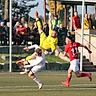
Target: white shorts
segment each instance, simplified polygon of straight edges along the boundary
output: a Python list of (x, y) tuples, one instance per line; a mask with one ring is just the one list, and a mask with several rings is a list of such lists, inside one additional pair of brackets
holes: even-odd
[(75, 72), (79, 71), (79, 59), (75, 59), (71, 61), (70, 60), (70, 65), (69, 69), (73, 70), (73, 72)]
[(31, 73), (35, 73), (39, 71), (44, 68), (44, 65), (40, 66), (42, 65), (37, 65), (33, 67), (32, 67), (31, 71), (33, 72)]

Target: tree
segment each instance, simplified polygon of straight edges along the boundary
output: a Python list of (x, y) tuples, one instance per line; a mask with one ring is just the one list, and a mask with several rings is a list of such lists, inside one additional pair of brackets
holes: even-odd
[(39, 3), (37, 1), (36, 4), (31, 4), (36, 0), (12, 0), (12, 14), (16, 14), (15, 13), (22, 15), (28, 14), (30, 12), (31, 8), (33, 8), (37, 6), (38, 6)]
[(10, 0), (1, 0), (0, 3), (1, 3), (1, 7), (3, 19), (8, 19), (9, 17), (9, 6)]
[(4, 19), (8, 19), (9, 18), (8, 14), (9, 16), (9, 0), (5, 0), (4, 9)]

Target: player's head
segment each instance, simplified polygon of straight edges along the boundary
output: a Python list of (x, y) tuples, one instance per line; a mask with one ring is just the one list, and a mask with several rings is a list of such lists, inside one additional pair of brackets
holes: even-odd
[(42, 49), (40, 48), (38, 48), (34, 51), (36, 52), (38, 56), (42, 56)]
[(51, 35), (51, 37), (56, 38), (57, 37), (57, 33), (55, 29), (53, 29)]
[(72, 36), (67, 36), (66, 39), (66, 44), (68, 44), (76, 41), (74, 39)]
[(74, 13), (74, 16), (78, 16), (78, 12), (76, 10)]
[(88, 14), (87, 13), (83, 16), (86, 18), (88, 18)]

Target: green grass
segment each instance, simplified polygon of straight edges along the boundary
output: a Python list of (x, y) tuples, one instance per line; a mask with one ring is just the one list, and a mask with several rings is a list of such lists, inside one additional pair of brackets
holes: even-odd
[(0, 96), (96, 96), (96, 73), (93, 73), (93, 81), (91, 82), (89, 82), (88, 78), (76, 78), (74, 74), (73, 73), (73, 77), (72, 79), (70, 88), (67, 88), (61, 85), (61, 81), (66, 79), (67, 73), (65, 72), (57, 71), (59, 72), (53, 71), (42, 71), (44, 72), (40, 72), (37, 74), (40, 79), (41, 79), (44, 84), (43, 88), (40, 91), (37, 86), (32, 80), (27, 77), (27, 75), (19, 75), (19, 73), (0, 73)]
[(68, 62), (66, 61), (65, 61), (54, 55), (46, 55), (46, 60), (49, 62)]
[[(54, 55), (46, 55), (45, 57), (48, 62), (63, 62), (63, 63), (68, 61), (65, 61)], [(28, 56), (28, 54), (12, 54), (12, 56), (18, 56), (18, 57), (21, 56), (21, 57), (23, 56), (24, 57)], [(5, 62), (5, 60), (3, 60), (2, 58), (0, 58), (0, 64), (1, 62)], [(4, 54), (4, 56), (9, 56)], [(14, 61), (13, 62), (16, 62), (17, 60)], [(8, 62), (8, 59), (7, 62)], [(3, 55), (2, 55), (3, 56)]]

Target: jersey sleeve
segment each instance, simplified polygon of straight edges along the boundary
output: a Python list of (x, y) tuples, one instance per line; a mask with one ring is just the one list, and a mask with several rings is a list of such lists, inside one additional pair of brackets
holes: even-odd
[(65, 51), (67, 54), (68, 50), (68, 46), (66, 45), (64, 49), (64, 53)]
[(77, 42), (76, 41), (77, 47), (80, 47), (81, 44)]
[(37, 44), (36, 44), (29, 46), (28, 49), (31, 49), (36, 48), (34, 49), (40, 48)]
[[(26, 65), (23, 67), (28, 68), (35, 66), (39, 64), (44, 60), (42, 59), (44, 58), (40, 57), (34, 60), (32, 61), (34, 62), (31, 61), (32, 64), (28, 65)], [(30, 63), (30, 60), (27, 61)]]

